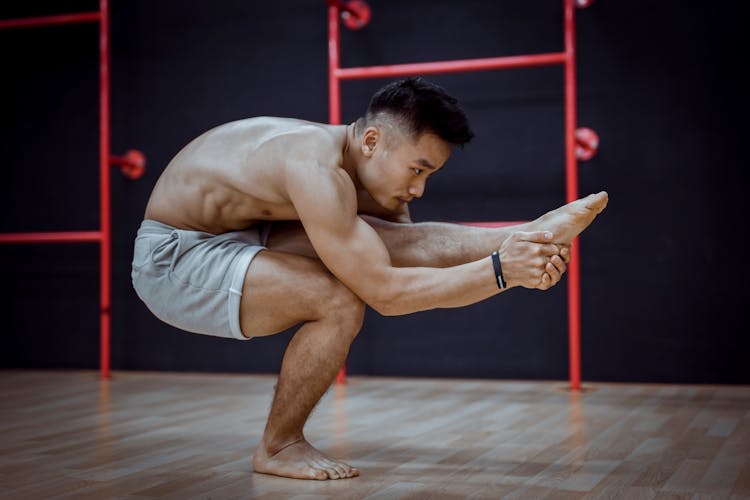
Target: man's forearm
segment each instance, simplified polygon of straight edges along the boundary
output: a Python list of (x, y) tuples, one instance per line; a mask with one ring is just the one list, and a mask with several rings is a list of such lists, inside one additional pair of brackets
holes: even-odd
[(391, 268), (388, 278), (388, 283), (370, 306), (380, 313), (388, 316), (403, 315), (436, 308), (455, 308), (477, 303), (501, 292), (496, 280), (490, 256), (480, 260), (456, 266), (444, 268), (426, 268), (422, 267), (402, 268)]
[[(417, 267), (388, 267), (371, 275), (373, 281), (368, 281), (368, 304), (385, 315), (398, 315), (430, 309), (466, 306), (488, 298), (500, 292), (492, 257), (488, 255), (467, 263), (439, 268)], [(565, 266), (559, 256), (559, 247), (551, 242), (552, 232), (517, 232), (508, 236), (499, 250), (500, 264), (505, 283), (503, 290), (517, 286), (546, 289), (557, 283)], [(551, 260), (554, 256), (562, 270), (558, 272)], [(556, 277), (551, 278), (549, 272)]]

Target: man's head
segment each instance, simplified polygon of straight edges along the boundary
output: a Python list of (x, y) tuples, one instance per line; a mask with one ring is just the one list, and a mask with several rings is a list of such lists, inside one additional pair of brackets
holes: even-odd
[(413, 77), (396, 81), (386, 85), (377, 91), (371, 98), (364, 120), (365, 124), (375, 123), (384, 118), (398, 122), (401, 127), (401, 131), (415, 142), (421, 134), (428, 133), (435, 135), (447, 143), (462, 146), (470, 141), (474, 135), (470, 128), (467, 117), (456, 99), (448, 94), (442, 87), (418, 77)]
[(356, 121), (356, 136), (362, 155), (367, 160), (358, 173), (362, 184), (378, 203), (387, 208), (396, 209), (400, 204), (422, 196), (427, 177), (442, 166), (449, 159), (452, 144), (461, 147), (472, 139), (473, 135), (465, 113), (456, 99), (448, 94), (442, 87), (417, 77), (399, 80), (382, 87), (372, 96), (365, 116)]

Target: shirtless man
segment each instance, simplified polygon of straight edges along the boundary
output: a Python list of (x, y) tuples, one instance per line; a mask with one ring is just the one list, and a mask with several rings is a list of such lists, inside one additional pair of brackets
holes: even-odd
[(512, 227), (484, 228), (442, 223), (411, 223), (407, 203), (423, 195), (427, 179), (445, 165), (453, 145), (464, 145), (473, 135), (458, 103), (441, 88), (417, 77), (387, 84), (373, 96), (365, 116), (352, 124), (335, 126), (290, 119), (261, 117), (231, 122), (208, 131), (185, 146), (168, 165), (155, 186), (135, 242), (132, 278), (138, 295), (158, 318), (187, 331), (241, 339), (271, 335), (301, 324), (286, 349), (266, 428), (252, 461), (255, 472), (310, 479), (337, 479), (357, 476), (360, 471), (315, 449), (306, 441), (302, 431), (309, 414), (335, 378), (362, 323), (366, 304), (384, 315), (401, 315), (430, 309), (467, 306), (518, 286), (545, 290), (556, 284), (566, 270), (570, 243), (607, 205), (605, 191), (574, 201), (531, 222)]

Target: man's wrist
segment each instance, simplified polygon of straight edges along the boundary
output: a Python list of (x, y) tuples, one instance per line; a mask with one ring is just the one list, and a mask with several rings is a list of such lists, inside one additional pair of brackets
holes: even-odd
[(503, 290), (508, 286), (504, 279), (500, 260), (498, 251), (494, 251), (491, 256), (497, 284), (499, 289)]

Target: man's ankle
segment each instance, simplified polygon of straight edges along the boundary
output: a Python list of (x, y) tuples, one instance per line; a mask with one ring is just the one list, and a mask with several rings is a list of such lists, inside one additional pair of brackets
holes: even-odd
[(272, 436), (264, 437), (261, 443), (261, 446), (269, 457), (275, 455), (285, 448), (299, 442), (304, 440), (304, 436), (301, 433), (297, 434), (280, 436)]

